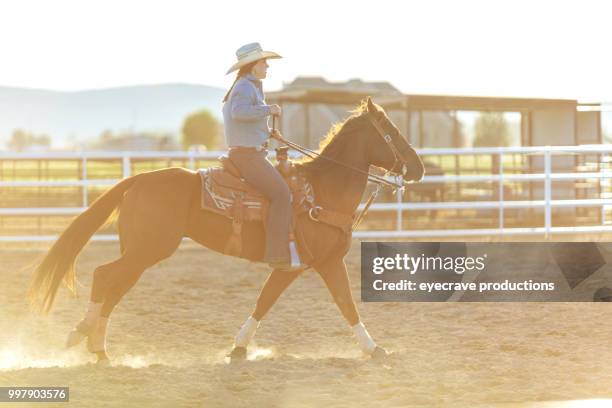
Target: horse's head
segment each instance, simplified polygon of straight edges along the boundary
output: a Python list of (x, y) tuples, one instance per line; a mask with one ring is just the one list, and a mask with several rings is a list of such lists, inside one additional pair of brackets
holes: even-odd
[(403, 176), (405, 180), (412, 180), (417, 181), (421, 180), (424, 174), (424, 167), (423, 163), (416, 152), (407, 141), (386, 114), (383, 108), (373, 103), (370, 97), (367, 97), (366, 106), (362, 114), (366, 121), (365, 125), (369, 131), (367, 133), (368, 137), (367, 146), (370, 164), (383, 168), (395, 174)]

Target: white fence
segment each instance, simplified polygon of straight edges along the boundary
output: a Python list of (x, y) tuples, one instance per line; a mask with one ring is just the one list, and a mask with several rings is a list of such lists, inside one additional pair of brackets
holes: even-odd
[[(552, 199), (553, 181), (595, 180), (605, 185), (612, 176), (612, 172), (606, 168), (595, 172), (574, 172), (554, 173), (552, 167), (552, 156), (557, 155), (579, 154), (598, 155), (603, 163), (607, 163), (612, 150), (611, 145), (586, 145), (582, 146), (552, 146), (530, 147), (452, 149), (421, 149), (418, 153), (424, 157), (435, 155), (487, 155), (499, 157), (499, 174), (425, 176), (421, 183), (497, 182), (499, 186), (498, 201), (467, 201), (412, 203), (402, 202), (402, 194), (398, 193), (394, 203), (374, 203), (369, 211), (394, 211), (396, 215), (396, 228), (392, 230), (357, 230), (353, 237), (382, 239), (387, 238), (514, 235), (548, 235), (562, 233), (591, 233), (612, 232), (612, 225), (607, 225), (605, 213), (612, 205), (612, 197), (602, 197), (579, 199)], [(196, 160), (214, 160), (223, 152), (128, 152), (118, 153), (96, 152), (80, 152), (75, 153), (0, 154), (0, 160), (81, 160), (81, 180), (49, 181), (40, 180), (30, 181), (0, 181), (0, 189), (4, 187), (64, 187), (75, 186), (82, 187), (82, 206), (62, 208), (0, 208), (0, 216), (39, 215), (75, 215), (85, 210), (89, 203), (88, 186), (111, 186), (120, 179), (88, 179), (87, 168), (88, 160), (121, 160), (123, 178), (131, 175), (132, 159), (154, 159), (185, 160), (190, 168), (195, 168)], [(445, 210), (450, 209), (498, 209), (498, 228), (403, 230), (403, 218), (416, 210)], [(601, 207), (601, 224), (597, 225), (563, 227), (552, 225), (552, 209), (560, 207)], [(542, 226), (527, 228), (505, 228), (504, 223), (504, 210), (518, 208), (542, 208), (544, 212), (544, 222)], [(543, 183), (544, 198), (539, 200), (504, 200), (504, 181), (535, 181)], [(543, 172), (524, 174), (505, 174), (503, 156), (509, 154), (534, 155), (543, 157)], [(54, 240), (57, 236), (43, 235), (0, 236), (0, 241), (39, 241)], [(117, 236), (97, 234), (95, 240), (116, 240)]]

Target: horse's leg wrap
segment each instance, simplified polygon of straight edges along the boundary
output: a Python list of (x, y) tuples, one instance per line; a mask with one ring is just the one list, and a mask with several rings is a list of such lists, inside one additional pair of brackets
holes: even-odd
[(361, 349), (364, 353), (369, 355), (373, 353), (376, 348), (376, 344), (370, 335), (365, 327), (362, 322), (360, 322), (352, 327), (354, 334), (357, 338)]
[(97, 303), (90, 301), (88, 307), (84, 320), (87, 324), (94, 325), (98, 319), (99, 318), (103, 303)]
[(259, 321), (254, 318), (251, 315), (245, 322), (240, 329), (236, 336), (234, 345), (237, 347), (247, 347), (250, 342), (254, 336), (259, 325)]
[(87, 346), (89, 351), (93, 353), (104, 352), (106, 349), (106, 333), (108, 325), (109, 318), (105, 317), (100, 317), (97, 322), (95, 327), (88, 339)]

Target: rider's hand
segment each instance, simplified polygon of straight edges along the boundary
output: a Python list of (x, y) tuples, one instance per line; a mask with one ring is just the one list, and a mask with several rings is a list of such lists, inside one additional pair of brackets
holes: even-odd
[(279, 130), (277, 129), (273, 129), (271, 133), (271, 138), (279, 140), (282, 139), (282, 136)]
[(270, 114), (273, 115), (277, 116), (281, 116), (281, 109), (279, 105), (275, 104), (271, 105), (269, 105), (270, 107)]

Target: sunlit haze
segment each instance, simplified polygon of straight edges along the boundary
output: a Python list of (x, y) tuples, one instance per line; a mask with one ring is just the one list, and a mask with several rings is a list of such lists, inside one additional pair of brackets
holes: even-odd
[(611, 4), (603, 1), (426, 1), (311, 1), (304, 3), (285, 1), (252, 2), (234, 0), (222, 2), (183, 1), (34, 1), (2, 2), (0, 9), (0, 47), (2, 58), (0, 85), (61, 90), (75, 90), (155, 83), (193, 83), (227, 87), (232, 78), (223, 74), (235, 60), (235, 49), (245, 43), (255, 41), (284, 56), (284, 60), (272, 61), (266, 88), (275, 89), (301, 75), (314, 75), (340, 81), (355, 78), (373, 81), (388, 81), (406, 93), (576, 98), (585, 101), (612, 101), (612, 66), (609, 49)]

